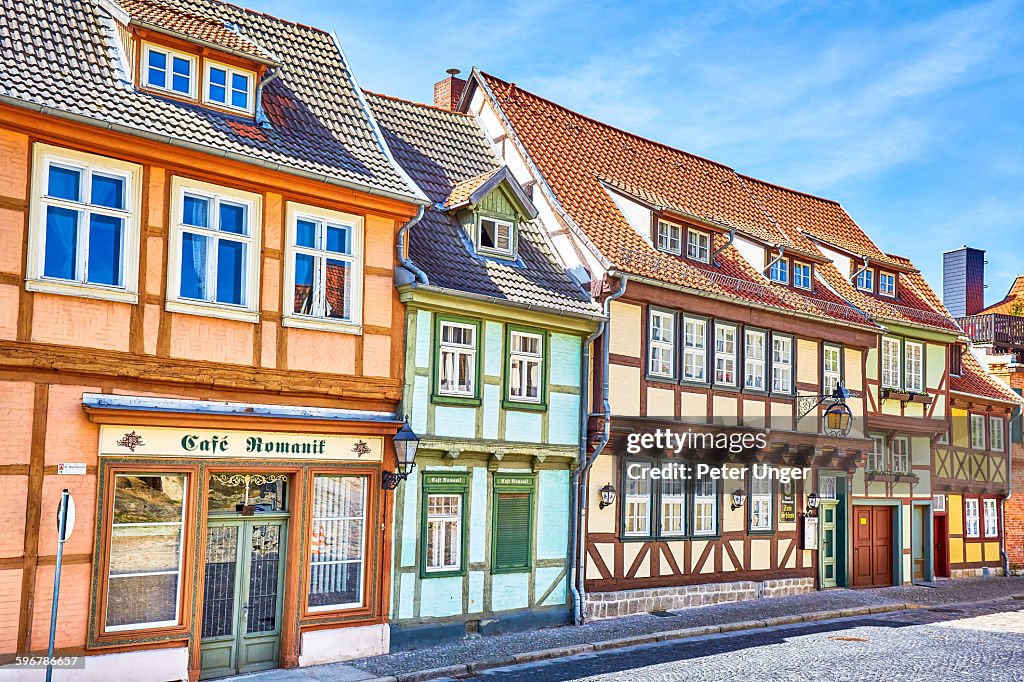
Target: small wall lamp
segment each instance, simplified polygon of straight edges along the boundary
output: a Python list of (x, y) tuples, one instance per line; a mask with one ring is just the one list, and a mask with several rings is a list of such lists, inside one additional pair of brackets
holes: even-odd
[(745, 501), (746, 495), (746, 491), (741, 488), (737, 488), (732, 494), (732, 501), (731, 508), (734, 512), (737, 509), (742, 507)]
[(606, 483), (599, 491), (601, 495), (601, 500), (599, 504), (599, 509), (603, 509), (613, 504), (616, 496), (616, 490), (610, 483)]
[(419, 437), (413, 431), (406, 420), (402, 427), (396, 434), (393, 439), (396, 454), (397, 472), (382, 471), (382, 487), (386, 490), (395, 490), (400, 482), (407, 479), (415, 466), (415, 459), (419, 441)]
[(811, 492), (807, 498), (807, 515), (812, 516), (816, 516), (820, 501), (820, 496), (815, 492)]

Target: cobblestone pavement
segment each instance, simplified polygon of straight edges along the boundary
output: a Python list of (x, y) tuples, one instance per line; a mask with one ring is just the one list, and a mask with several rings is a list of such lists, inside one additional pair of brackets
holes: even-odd
[(504, 682), (528, 678), (533, 682), (552, 682), (570, 680), (706, 680), (779, 681), (884, 680), (891, 682), (927, 680), (1018, 681), (1024, 679), (1024, 602), (1006, 599), (961, 609), (941, 607), (799, 625), (773, 627), (741, 633), (723, 634), (578, 656), (481, 672), (474, 678), (482, 682)]
[[(516, 654), (709, 625), (719, 625), (784, 616), (857, 607), (907, 603), (929, 606), (974, 602), (1024, 595), (1024, 578), (1007, 578), (996, 577), (937, 582), (935, 588), (911, 586), (856, 590), (832, 590), (793, 596), (721, 604), (683, 609), (660, 615), (647, 614), (592, 622), (580, 627), (558, 627), (500, 636), (470, 638), (444, 645), (342, 663), (239, 677), (240, 682), (265, 682), (284, 680), (363, 680), (378, 676), (393, 676), (411, 672), (481, 661), (506, 659)], [(722, 636), (727, 641), (750, 635), (734, 634)], [(1024, 680), (1024, 669), (1020, 669), (1013, 679)], [(760, 678), (748, 674), (741, 679), (755, 680)], [(806, 628), (822, 627), (814, 624), (802, 626)], [(673, 646), (690, 646), (679, 642)], [(1024, 609), (1024, 602), (1016, 603)], [(792, 679), (806, 679), (798, 675)]]

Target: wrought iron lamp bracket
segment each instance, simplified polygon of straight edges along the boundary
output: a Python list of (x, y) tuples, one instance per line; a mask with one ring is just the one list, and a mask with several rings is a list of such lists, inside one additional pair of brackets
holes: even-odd
[(381, 482), (383, 490), (395, 490), (401, 482), (407, 480), (412, 470), (416, 465), (413, 463), (409, 465), (407, 470), (393, 472), (391, 471), (382, 471), (382, 477)]

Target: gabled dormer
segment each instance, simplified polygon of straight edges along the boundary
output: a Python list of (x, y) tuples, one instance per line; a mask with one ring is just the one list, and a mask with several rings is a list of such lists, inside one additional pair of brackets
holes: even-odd
[(518, 259), (519, 228), (522, 222), (534, 219), (537, 215), (537, 209), (506, 165), (461, 182), (455, 186), (445, 202), (443, 210), (457, 217), (476, 253), (482, 256), (511, 260)]
[(118, 33), (129, 72), (128, 76), (136, 90), (244, 117), (258, 117), (259, 84), (267, 70), (278, 65), (275, 56), (244, 34), (236, 25), (185, 11), (153, 0), (117, 0), (125, 14), (115, 16), (118, 22)]

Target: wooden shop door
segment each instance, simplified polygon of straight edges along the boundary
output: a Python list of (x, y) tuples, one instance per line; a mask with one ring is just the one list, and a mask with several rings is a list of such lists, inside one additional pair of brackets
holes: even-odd
[(892, 506), (854, 506), (854, 587), (889, 586), (893, 584), (893, 563)]

